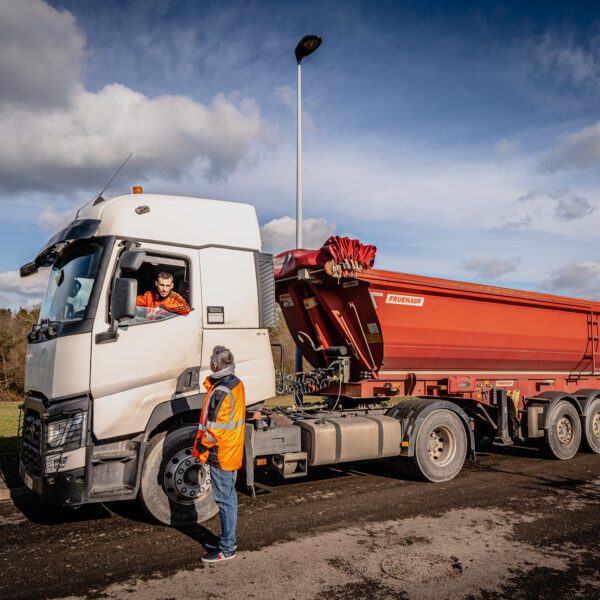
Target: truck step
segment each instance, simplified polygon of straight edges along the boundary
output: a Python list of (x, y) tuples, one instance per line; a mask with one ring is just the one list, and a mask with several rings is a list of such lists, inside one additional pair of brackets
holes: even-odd
[(134, 489), (129, 486), (120, 485), (120, 486), (93, 488), (90, 492), (90, 499), (107, 498), (113, 499), (114, 497), (129, 496), (133, 495)]
[(273, 455), (271, 459), (271, 464), (275, 469), (284, 479), (288, 479), (307, 476), (308, 460), (306, 452), (291, 452), (288, 453)]
[(134, 450), (108, 450), (94, 453), (92, 460), (93, 465), (109, 462), (128, 462), (136, 458), (137, 454)]

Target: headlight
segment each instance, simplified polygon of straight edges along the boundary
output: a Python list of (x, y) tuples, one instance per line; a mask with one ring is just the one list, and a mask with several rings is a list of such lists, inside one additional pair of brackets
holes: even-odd
[(85, 414), (81, 411), (65, 419), (49, 422), (47, 426), (47, 446), (52, 449), (61, 448), (65, 451), (68, 447), (77, 448), (81, 446), (83, 433), (85, 430)]

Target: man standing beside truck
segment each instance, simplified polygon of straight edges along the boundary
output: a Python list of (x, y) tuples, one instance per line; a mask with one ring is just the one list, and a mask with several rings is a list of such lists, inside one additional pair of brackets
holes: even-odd
[(243, 383), (235, 375), (235, 363), (231, 351), (223, 346), (215, 346), (210, 361), (211, 375), (206, 378), (204, 385), (207, 390), (201, 413), (198, 433), (194, 444), (193, 455), (203, 463), (210, 466), (213, 497), (219, 509), (221, 524), (221, 535), (218, 544), (205, 543), (208, 554), (201, 559), (206, 563), (213, 563), (236, 558), (236, 540), (237, 512), (238, 506), (235, 485), (237, 470), (242, 466), (244, 442), (245, 418), (245, 393)]

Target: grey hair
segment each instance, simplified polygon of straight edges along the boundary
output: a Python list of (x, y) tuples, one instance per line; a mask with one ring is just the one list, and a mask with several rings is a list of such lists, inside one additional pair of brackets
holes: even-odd
[(233, 355), (230, 350), (223, 346), (218, 345), (213, 348), (212, 355), (210, 359), (210, 366), (211, 370), (215, 373), (233, 365), (234, 363), (234, 359)]

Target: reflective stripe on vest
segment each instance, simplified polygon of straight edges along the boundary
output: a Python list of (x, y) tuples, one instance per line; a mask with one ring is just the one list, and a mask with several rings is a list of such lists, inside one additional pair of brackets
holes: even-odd
[(232, 430), (238, 428), (246, 422), (243, 420), (241, 420), (237, 422), (215, 422), (209, 421), (206, 426), (213, 429), (219, 429)]
[(229, 396), (231, 408), (230, 409), (229, 421), (232, 421), (234, 417), (235, 404), (235, 400), (231, 389), (223, 385), (220, 385), (214, 388), (213, 392), (218, 390), (223, 392)]
[(206, 426), (200, 423), (198, 429), (203, 433), (203, 437), (206, 437), (209, 441), (213, 442), (217, 442), (216, 438), (210, 434), (207, 430)]

